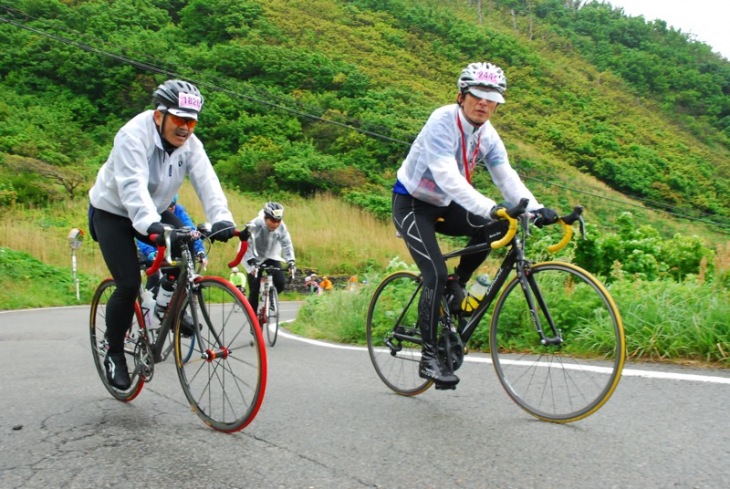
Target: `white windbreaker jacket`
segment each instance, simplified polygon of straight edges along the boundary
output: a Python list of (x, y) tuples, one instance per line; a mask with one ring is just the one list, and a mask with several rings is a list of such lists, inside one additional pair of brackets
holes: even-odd
[(457, 103), (436, 109), (431, 115), (414, 142), (406, 158), (397, 172), (397, 177), (412, 197), (444, 208), (454, 201), (476, 215), (488, 216), (491, 209), (496, 205), (495, 201), (484, 196), (470, 185), (466, 179), (462, 146), (462, 136), (457, 121), (460, 117), (467, 147), (466, 151), (467, 159), (471, 161), (477, 146), (479, 150), (470, 165), (470, 172), (474, 171), (476, 163), (483, 162), (506, 202), (515, 205), (522, 198), (529, 198), (528, 210), (535, 210), (543, 207), (524, 184), (509, 163), (506, 149), (500, 137), (488, 120), (481, 128), (474, 128), (463, 115)]
[(160, 222), (160, 214), (166, 210), (188, 174), (208, 220), (212, 223), (224, 220), (234, 223), (218, 178), (200, 140), (193, 134), (184, 144), (169, 155), (164, 149), (153, 118), (154, 111), (150, 110), (137, 115), (121, 128), (114, 139), (114, 144), (108, 159), (99, 171), (96, 182), (89, 192), (90, 201), (93, 206), (119, 216), (129, 217), (135, 229), (145, 236), (151, 223)]

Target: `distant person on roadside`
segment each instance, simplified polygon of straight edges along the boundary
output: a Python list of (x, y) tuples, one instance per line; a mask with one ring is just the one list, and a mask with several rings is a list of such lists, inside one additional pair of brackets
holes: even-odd
[(286, 262), (289, 270), (293, 270), (295, 266), (295, 254), (291, 237), (283, 220), (284, 214), (284, 207), (278, 202), (267, 202), (256, 218), (249, 222), (246, 227), (250, 235), (248, 239), (248, 248), (243, 258), (248, 274), (249, 294), (248, 299), (253, 310), (257, 311), (261, 272), (258, 267), (263, 264), (276, 267), (276, 268), (267, 272), (273, 275), (274, 286), (279, 294), (283, 291), (286, 281), (283, 271), (281, 267), (282, 262)]
[[(109, 349), (104, 362), (107, 380), (116, 389), (127, 390), (131, 383), (123, 346), (125, 333), (132, 320), (135, 302), (141, 282), (135, 238), (152, 245), (149, 235), (164, 233), (164, 223), (177, 228), (185, 225), (168, 207), (187, 176), (200, 199), (208, 220), (213, 223), (211, 240), (228, 241), (233, 235), (235, 226), (223, 189), (202, 144), (194, 134), (204, 99), (194, 84), (179, 80), (167, 80), (153, 92), (153, 109), (140, 113), (124, 125), (117, 133), (108, 159), (100, 169), (95, 183), (90, 190), (89, 227), (92, 238), (99, 243), (100, 250), (116, 285), (107, 305), (106, 324)], [(194, 331), (191, 318), (184, 319), (180, 330), (189, 333)], [(175, 270), (170, 268), (167, 273), (174, 274)], [(180, 250), (172, 249), (174, 255)]]
[(231, 269), (231, 273), (229, 277), (229, 281), (240, 290), (242, 294), (246, 295), (246, 283), (247, 279), (245, 274), (240, 271), (238, 267), (234, 267)]
[(356, 292), (358, 287), (358, 280), (356, 275), (352, 275), (348, 280), (348, 284), (347, 287), (350, 292)]
[(317, 273), (312, 273), (304, 277), (305, 286), (308, 290), (310, 294), (321, 294), (322, 290), (318, 281), (317, 280)]
[(472, 186), (471, 176), (478, 163), (485, 165), (506, 203), (516, 204), (523, 198), (529, 198), (528, 209), (537, 215), (536, 224), (540, 225), (555, 222), (558, 216), (553, 210), (543, 207), (526, 187), (510, 164), (505, 146), (490, 120), (500, 104), (505, 104), (506, 78), (502, 69), (490, 63), (470, 63), (458, 77), (456, 103), (435, 109), (421, 130), (398, 171), (392, 195), (393, 223), (406, 244), (423, 277), (423, 290), (420, 297), (418, 322), (423, 342), (419, 371), (420, 377), (432, 380), (441, 388), (452, 388), (460, 381), (450, 368), (442, 363), (437, 352), (437, 325), (441, 303), (448, 280), (450, 303), (459, 308), (467, 281), (488, 255), (489, 251), (464, 256), (450, 276), (436, 237), (437, 232), (445, 235), (470, 237), (469, 245), (491, 241), (505, 234), (507, 223), (490, 219), (490, 212), (496, 205), (495, 201), (483, 195)]
[(330, 291), (333, 289), (333, 285), (330, 279), (326, 276), (325, 275), (319, 285), (323, 291)]

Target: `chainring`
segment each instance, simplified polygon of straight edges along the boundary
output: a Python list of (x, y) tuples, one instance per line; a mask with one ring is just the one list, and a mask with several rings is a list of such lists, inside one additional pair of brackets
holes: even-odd
[(146, 382), (151, 381), (154, 373), (154, 363), (151, 352), (148, 339), (147, 331), (144, 329), (137, 339), (134, 350), (135, 371), (139, 367), (140, 375), (144, 376)]
[(442, 362), (452, 367), (453, 371), (459, 370), (464, 360), (464, 346), (462, 341), (457, 333), (448, 329), (442, 329), (441, 333), (439, 337), (437, 346), (439, 356)]

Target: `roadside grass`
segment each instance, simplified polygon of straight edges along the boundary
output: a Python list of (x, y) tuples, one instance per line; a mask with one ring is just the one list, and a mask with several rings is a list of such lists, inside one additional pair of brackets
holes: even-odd
[(695, 279), (678, 283), (670, 281), (652, 282), (641, 281), (631, 282), (623, 280), (612, 285), (609, 290), (620, 307), (626, 331), (628, 357), (632, 359), (651, 360), (687, 360), (714, 363), (730, 368), (730, 292), (713, 284), (701, 283)]
[(97, 282), (94, 278), (83, 274), (78, 275), (80, 300), (76, 301), (76, 283), (71, 273), (64, 268), (48, 265), (26, 253), (2, 247), (0, 251), (0, 309), (18, 309), (42, 307), (64, 306), (90, 302)]
[[(681, 283), (670, 281), (631, 281), (624, 279), (616, 280), (607, 287), (622, 314), (627, 342), (627, 358), (633, 361), (651, 361), (689, 363), (724, 368), (730, 367), (730, 290), (715, 283), (704, 283), (694, 277)], [(399, 267), (394, 267), (380, 274), (372, 273), (367, 276), (368, 284), (360, 286), (356, 292), (337, 290), (317, 296), (308, 297), (294, 322), (285, 326), (292, 332), (307, 337), (337, 342), (366, 345), (366, 318), (370, 299), (378, 283), (390, 272)], [(489, 326), (489, 313), (479, 326), (484, 337)], [(481, 348), (470, 345), (471, 349), (486, 350), (486, 344)], [(412, 268), (401, 264), (401, 268)]]
[[(378, 220), (371, 215), (330, 195), (320, 195), (310, 199), (284, 194), (263, 196), (227, 191), (230, 208), (239, 227), (255, 217), (268, 199), (283, 203), (285, 207), (285, 222), (292, 236), (299, 270), (316, 269), (320, 275), (352, 275), (363, 269), (384, 267), (392, 256), (409, 256), (402, 240), (397, 238), (391, 222)], [(85, 233), (84, 243), (76, 252), (79, 272), (100, 280), (109, 274), (97, 244), (92, 241), (88, 233), (87, 214), (88, 202), (85, 198), (72, 201), (65, 201), (48, 208), (6, 208), (0, 217), (0, 246), (25, 252), (44, 263), (71, 270), (71, 252), (67, 237), (72, 228), (81, 228)], [(209, 247), (209, 266), (206, 273), (228, 277), (229, 271), (227, 264), (236, 254), (237, 242), (233, 240), (226, 243), (215, 243)], [(192, 187), (187, 181), (180, 191), (180, 202), (185, 205), (194, 222), (204, 222), (204, 212)]]

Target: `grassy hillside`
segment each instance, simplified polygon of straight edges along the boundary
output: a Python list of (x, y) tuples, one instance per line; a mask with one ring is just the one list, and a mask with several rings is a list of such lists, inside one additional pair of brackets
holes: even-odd
[[(596, 187), (584, 188), (582, 174), (590, 174), (606, 185), (649, 206), (730, 229), (728, 134), (723, 129), (728, 111), (722, 91), (730, 89), (730, 64), (680, 34), (624, 16), (595, 1), (578, 8), (573, 3), (556, 1), (380, 0), (272, 0), (267, 2), (220, 0), (143, 0), (57, 2), (53, 0), (0, 1), (0, 39), (7, 48), (0, 57), (0, 119), (0, 207), (21, 203), (40, 205), (84, 194), (108, 151), (114, 132), (125, 120), (149, 104), (149, 92), (164, 78), (175, 75), (196, 81), (207, 95), (204, 116), (197, 130), (226, 184), (245, 192), (332, 193), (381, 217), (386, 216), (394, 172), (429, 111), (454, 99), (456, 74), (471, 60), (488, 59), (506, 68), (509, 86), (507, 103), (493, 120), (509, 147), (514, 164), (540, 196), (561, 195), (559, 206), (587, 200)], [(620, 200), (595, 199), (594, 218), (606, 226), (625, 208)], [(679, 71), (697, 90), (674, 85)], [(476, 13), (476, 3), (482, 3), (482, 19)]]

